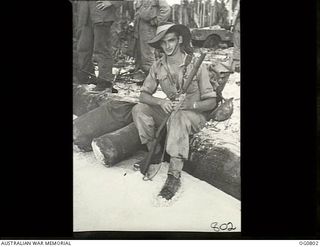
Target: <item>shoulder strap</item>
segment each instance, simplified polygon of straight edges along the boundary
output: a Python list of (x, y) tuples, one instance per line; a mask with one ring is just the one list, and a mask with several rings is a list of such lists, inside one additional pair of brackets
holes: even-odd
[(193, 56), (189, 54), (187, 54), (187, 56), (185, 60), (183, 73), (182, 82), (182, 86), (181, 86), (183, 93), (184, 91), (184, 85), (185, 79), (187, 75), (186, 75), (188, 64), (189, 66), (192, 60)]
[[(158, 88), (159, 84), (159, 81), (156, 71), (154, 72), (155, 78), (154, 77), (155, 80)], [(157, 91), (157, 88), (156, 89)]]
[(165, 62), (163, 67), (165, 68), (165, 69), (168, 75), (168, 77), (170, 81), (173, 85), (176, 85), (176, 83), (175, 83), (169, 70), (166, 63)]

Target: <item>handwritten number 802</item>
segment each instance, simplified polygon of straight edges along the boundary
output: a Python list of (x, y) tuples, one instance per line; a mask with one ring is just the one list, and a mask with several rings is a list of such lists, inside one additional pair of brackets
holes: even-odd
[(215, 232), (224, 231), (231, 231), (236, 229), (236, 227), (234, 227), (232, 222), (224, 223), (219, 226), (218, 227), (218, 222), (213, 222), (213, 224), (212, 222), (210, 226)]

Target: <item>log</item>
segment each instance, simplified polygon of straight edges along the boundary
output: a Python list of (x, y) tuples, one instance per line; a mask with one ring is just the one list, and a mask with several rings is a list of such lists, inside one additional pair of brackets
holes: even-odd
[(73, 87), (73, 114), (77, 116), (80, 116), (102, 105), (111, 101), (121, 101), (135, 103), (139, 102), (138, 98), (136, 98), (128, 96), (120, 96), (116, 94), (108, 93), (98, 94), (90, 93), (90, 92), (84, 85), (74, 84)]
[[(212, 149), (199, 151), (191, 148), (189, 160), (185, 162), (183, 170), (191, 175), (212, 185), (230, 195), (240, 200), (241, 199), (240, 180), (240, 157), (232, 152), (228, 149), (223, 147), (212, 147)], [(139, 150), (143, 148), (140, 141), (137, 130), (133, 122), (127, 126), (114, 132), (102, 136), (93, 140), (92, 145), (93, 151), (98, 161), (108, 167), (113, 166), (124, 159), (131, 156)]]
[(214, 147), (210, 150), (205, 151), (198, 151), (194, 150), (190, 151), (190, 156), (189, 160), (185, 161), (184, 165), (183, 170), (193, 176), (208, 183), (239, 200), (241, 200), (241, 189), (240, 166), (240, 157), (228, 149), (223, 147)]
[(96, 108), (77, 118), (73, 122), (73, 136), (74, 144), (79, 147), (83, 151), (92, 151), (91, 143), (93, 139), (114, 131), (126, 126), (133, 121), (131, 112), (133, 107), (136, 103), (111, 100), (110, 101)]
[(100, 99), (95, 95), (89, 94), (88, 95), (88, 90), (86, 90), (84, 86), (75, 84), (73, 86), (73, 114), (77, 116), (83, 115), (84, 114), (96, 108), (101, 105)]
[(131, 123), (125, 127), (97, 138), (92, 141), (92, 148), (95, 156), (98, 161), (104, 165), (108, 167), (113, 166), (124, 159), (131, 156), (144, 147), (141, 143), (139, 138), (138, 131), (134, 123)]
[(240, 200), (241, 196), (240, 165), (240, 157), (232, 152), (228, 149), (223, 147), (213, 147), (212, 149), (200, 152), (195, 150), (191, 152), (189, 160), (185, 162), (183, 170), (196, 177), (207, 182), (212, 185), (230, 195)]

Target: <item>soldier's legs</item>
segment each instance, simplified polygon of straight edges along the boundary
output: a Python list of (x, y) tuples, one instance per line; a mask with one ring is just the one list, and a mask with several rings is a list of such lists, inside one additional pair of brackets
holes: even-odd
[(189, 135), (200, 131), (202, 127), (204, 127), (206, 121), (203, 115), (194, 111), (180, 110), (169, 119), (168, 125), (168, 130), (166, 151), (170, 156), (170, 161), (167, 179), (166, 180), (159, 194), (159, 195), (169, 201), (177, 192), (181, 185), (180, 179), (183, 166), (183, 162), (188, 158), (189, 150)]
[(97, 60), (99, 73), (99, 77), (100, 77), (107, 80), (108, 81), (112, 81), (113, 79), (112, 71), (113, 63), (112, 51), (111, 42), (111, 28), (112, 22), (110, 21), (111, 22), (98, 23), (94, 24), (94, 52)]
[(168, 125), (167, 142), (166, 151), (170, 156), (170, 162), (168, 174), (170, 174), (179, 179), (183, 166), (183, 161), (188, 159), (189, 151), (189, 135), (199, 132), (205, 125), (206, 121), (205, 117), (200, 113), (192, 111), (180, 110), (174, 115), (169, 119)]
[(94, 73), (94, 67), (92, 62), (93, 46), (94, 39), (93, 30), (91, 25), (90, 23), (87, 25), (83, 26), (79, 28), (79, 39), (77, 45), (77, 62), (78, 60), (77, 76), (80, 83), (85, 83), (89, 80), (89, 75), (83, 71), (89, 72), (90, 73)]
[[(160, 106), (151, 106), (147, 104), (140, 103), (136, 105), (132, 110), (133, 120), (138, 130), (139, 136), (142, 144), (146, 144), (149, 151), (150, 151), (156, 140), (155, 135), (156, 128), (160, 126), (163, 120), (167, 116)], [(150, 164), (159, 164), (161, 161), (161, 147), (159, 143), (155, 148), (155, 151), (150, 161)], [(133, 165), (135, 169), (139, 169), (144, 174), (147, 158), (147, 157)], [(152, 170), (157, 168), (153, 167), (155, 166), (150, 166), (147, 172), (153, 174)]]
[(132, 110), (133, 120), (138, 130), (140, 139), (142, 144), (147, 144), (153, 141), (155, 137), (155, 130), (161, 123), (166, 116), (167, 115), (162, 109), (160, 106), (153, 106), (146, 104), (142, 103), (138, 103), (138, 104), (134, 106)]
[(145, 73), (149, 73), (150, 68), (153, 63), (155, 60), (155, 49), (148, 44), (147, 42), (151, 40), (155, 35), (156, 31), (156, 28), (151, 26), (147, 23), (146, 23), (142, 21), (140, 22), (139, 31), (139, 40), (138, 40), (140, 47), (140, 58), (139, 65), (141, 68)]

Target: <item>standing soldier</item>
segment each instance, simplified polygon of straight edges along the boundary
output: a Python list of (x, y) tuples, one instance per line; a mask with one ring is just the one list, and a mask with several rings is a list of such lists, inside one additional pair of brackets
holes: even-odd
[(94, 73), (94, 68), (92, 59), (94, 52), (97, 60), (99, 75), (96, 82), (97, 84), (95, 90), (100, 91), (112, 86), (113, 77), (112, 73), (113, 61), (111, 44), (110, 40), (111, 34), (110, 32), (111, 26), (115, 20), (116, 7), (112, 1), (87, 1), (79, 1), (78, 16), (79, 38), (77, 46), (78, 64), (78, 77), (79, 83), (88, 83), (89, 77), (87, 72)]
[(171, 9), (166, 0), (136, 0), (135, 5), (136, 14), (135, 17), (135, 32), (134, 34), (136, 41), (135, 57), (136, 63), (135, 70), (142, 69), (147, 75), (151, 66), (155, 60), (155, 50), (153, 47), (149, 46), (147, 42), (152, 39), (155, 35), (156, 31), (158, 25), (167, 21), (171, 13)]

